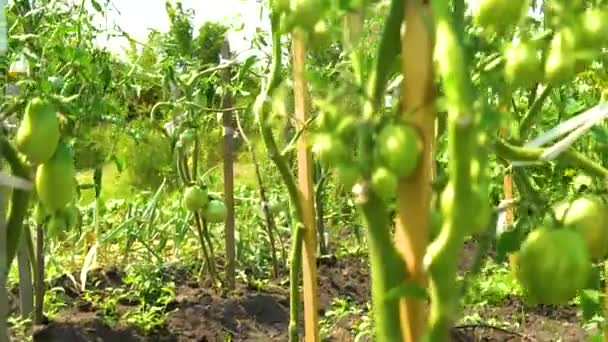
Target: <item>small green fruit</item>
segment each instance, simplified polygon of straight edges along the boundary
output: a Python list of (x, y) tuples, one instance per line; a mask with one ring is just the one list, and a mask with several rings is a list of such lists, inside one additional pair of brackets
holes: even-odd
[(396, 192), (398, 184), (398, 180), (396, 176), (388, 169), (384, 167), (379, 167), (373, 172), (371, 180), (371, 184), (373, 189), (379, 197), (387, 200), (395, 197)]
[(60, 131), (59, 122), (56, 109), (50, 102), (41, 98), (33, 98), (26, 107), (25, 113), (17, 132), (15, 142), (17, 150), (26, 156), (32, 162), (39, 164), (48, 161), (53, 155), (60, 139)]
[(220, 223), (225, 221), (227, 216), (227, 209), (223, 201), (212, 199), (208, 204), (205, 210), (203, 215), (206, 220), (211, 223)]
[(578, 291), (586, 286), (592, 267), (591, 259), (581, 235), (569, 229), (553, 229), (545, 227), (541, 227), (529, 233), (521, 246), (517, 258), (516, 277), (528, 294), (533, 303), (558, 305), (566, 303), (575, 297)]
[(408, 177), (413, 173), (417, 166), (420, 158), (422, 147), (416, 131), (413, 127), (405, 125), (386, 125), (380, 132), (376, 140), (376, 154), (381, 162), (399, 178), (404, 178)]
[(202, 189), (198, 186), (192, 185), (185, 190), (183, 199), (185, 207), (192, 212), (196, 212), (203, 209), (208, 203), (208, 194)]
[(55, 153), (49, 160), (44, 163), (39, 165), (36, 172), (35, 184), (37, 193), (40, 200), (47, 210), (54, 212), (64, 207), (73, 200), (76, 188), (75, 175), (76, 177), (72, 152), (67, 145), (60, 143), (57, 147)]
[(541, 59), (535, 46), (530, 43), (518, 43), (510, 45), (505, 52), (505, 76), (508, 82), (517, 87), (526, 87), (542, 80), (543, 69)]
[(315, 136), (313, 145), (312, 150), (313, 153), (318, 156), (319, 160), (327, 165), (335, 165), (345, 159), (347, 155), (346, 148), (342, 141), (338, 139), (333, 135), (329, 133), (320, 133)]

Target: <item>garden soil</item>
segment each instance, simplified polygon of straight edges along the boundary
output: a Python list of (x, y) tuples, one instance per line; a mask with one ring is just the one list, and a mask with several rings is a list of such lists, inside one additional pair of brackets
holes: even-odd
[[(287, 330), (289, 319), (289, 300), (287, 284), (273, 284), (261, 290), (252, 286), (240, 285), (232, 293), (220, 293), (190, 280), (187, 273), (176, 271), (173, 277), (177, 285), (175, 299), (167, 306), (171, 312), (163, 327), (146, 334), (131, 326), (106, 323), (102, 310), (80, 297), (69, 277), (58, 279), (52, 286), (62, 286), (70, 300), (67, 307), (51, 321), (35, 327), (34, 340), (40, 342), (98, 342), (105, 341), (138, 342), (142, 341), (177, 342), (196, 341), (200, 342), (233, 341), (287, 341)], [(586, 341), (586, 336), (578, 321), (575, 308), (571, 307), (526, 306), (520, 299), (514, 297), (506, 299), (502, 305), (482, 308), (465, 308), (464, 315), (479, 315), (483, 322), (512, 322), (512, 327), (505, 329), (489, 325), (475, 324), (453, 327), (452, 342), (485, 341)], [(366, 309), (370, 294), (369, 273), (364, 256), (356, 256), (344, 258), (325, 258), (318, 261), (319, 281), (319, 310), (320, 318), (329, 309), (333, 298), (348, 298), (350, 302)], [(343, 315), (328, 331), (326, 341), (354, 342), (353, 327), (362, 322), (364, 313)], [(121, 272), (115, 268), (94, 271), (90, 276), (99, 289), (124, 286)], [(462, 268), (471, 261), (474, 248), (466, 246)], [(118, 304), (119, 312), (139, 304), (124, 300)], [(372, 341), (371, 337), (362, 337), (359, 341)]]

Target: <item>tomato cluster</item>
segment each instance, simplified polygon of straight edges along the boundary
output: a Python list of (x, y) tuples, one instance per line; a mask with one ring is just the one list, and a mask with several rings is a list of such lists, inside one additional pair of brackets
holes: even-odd
[(538, 82), (546, 82), (552, 84), (559, 84), (567, 81), (594, 59), (608, 43), (608, 26), (604, 24), (608, 18), (608, 10), (603, 8), (592, 8), (586, 9), (580, 1), (565, 1), (557, 0), (549, 1), (546, 14), (549, 18), (548, 23), (553, 32), (548, 39), (542, 38), (535, 39), (529, 37), (529, 33), (523, 25), (522, 20), (530, 6), (530, 1), (524, 0), (481, 0), (476, 3), (473, 13), (474, 22), (487, 33), (503, 35), (519, 25), (522, 32), (512, 43), (508, 44), (504, 50), (504, 72), (505, 78), (513, 87), (528, 87)]
[[(388, 200), (394, 198), (399, 180), (410, 177), (419, 163), (422, 149), (422, 142), (416, 129), (412, 126), (395, 120), (376, 124), (373, 142), (373, 152), (370, 178), (369, 180), (373, 190), (381, 197)], [(327, 109), (321, 112), (317, 118), (317, 130), (314, 136), (312, 150), (322, 163), (333, 168), (340, 183), (347, 188), (352, 188), (361, 178), (361, 168), (356, 157), (357, 135), (359, 128), (357, 118), (347, 114), (342, 115), (336, 110)]]
[(183, 196), (183, 203), (186, 208), (187, 209), (192, 212), (200, 212), (205, 220), (211, 223), (216, 223), (225, 222), (227, 215), (227, 209), (224, 202), (222, 200), (214, 198), (208, 194), (207, 190), (200, 186), (195, 184), (192, 184), (185, 189)]
[(35, 188), (39, 201), (34, 213), (34, 218), (37, 223), (48, 223), (47, 227), (48, 233), (51, 237), (76, 225), (78, 218), (78, 211), (73, 202), (75, 197), (76, 183), (73, 155), (71, 148), (65, 143), (61, 141), (61, 134), (58, 113), (54, 105), (48, 100), (36, 97), (27, 104), (25, 112), (15, 137), (15, 145), (26, 161), (37, 167), (35, 177)]

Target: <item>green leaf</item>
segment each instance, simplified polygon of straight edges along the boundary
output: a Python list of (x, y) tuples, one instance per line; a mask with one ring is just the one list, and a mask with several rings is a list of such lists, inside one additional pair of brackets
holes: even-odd
[(416, 284), (409, 281), (401, 285), (393, 288), (386, 293), (385, 298), (386, 301), (399, 299), (405, 297), (411, 297), (422, 300), (428, 298), (428, 295), (425, 289)]
[(591, 136), (596, 142), (604, 144), (608, 143), (608, 128), (600, 126), (595, 126), (591, 128), (590, 133)]
[(103, 10), (100, 4), (95, 0), (91, 0), (91, 4), (96, 11), (100, 13), (104, 12), (103, 11)]
[(583, 313), (583, 317), (585, 320), (589, 320), (602, 313), (602, 306), (601, 295), (600, 291), (587, 289), (580, 292), (580, 296), (581, 306)]
[(522, 236), (520, 228), (521, 224), (519, 220), (516, 224), (515, 229), (508, 230), (497, 236), (496, 249), (497, 249), (496, 260), (498, 263), (505, 261), (507, 255), (518, 250), (523, 240), (524, 236)]

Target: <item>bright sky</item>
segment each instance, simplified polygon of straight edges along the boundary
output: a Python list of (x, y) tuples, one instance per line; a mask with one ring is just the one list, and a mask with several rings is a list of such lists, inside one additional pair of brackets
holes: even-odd
[[(195, 33), (200, 25), (206, 21), (218, 21), (223, 23), (236, 25), (245, 24), (241, 31), (233, 31), (229, 35), (232, 50), (238, 52), (245, 50), (250, 46), (249, 39), (254, 34), (257, 27), (268, 28), (267, 13), (260, 20), (261, 0), (182, 0), (183, 7), (193, 9), (195, 14), (193, 22)], [(107, 28), (112, 29), (114, 22), (134, 38), (141, 42), (145, 42), (150, 29), (155, 29), (161, 31), (168, 31), (169, 23), (165, 8), (165, 0), (111, 0), (108, 10), (107, 19), (100, 16), (95, 20), (104, 28), (107, 21)], [(128, 46), (125, 39), (117, 38), (110, 38), (109, 42), (105, 38), (98, 40), (100, 44), (106, 46), (116, 52), (121, 52), (123, 48)]]

